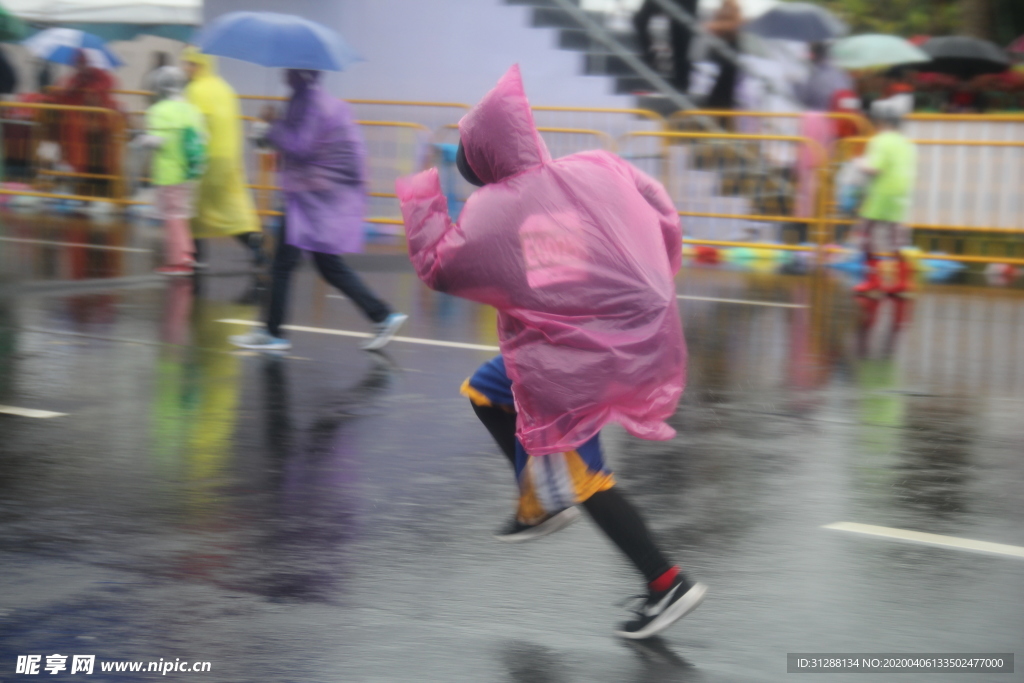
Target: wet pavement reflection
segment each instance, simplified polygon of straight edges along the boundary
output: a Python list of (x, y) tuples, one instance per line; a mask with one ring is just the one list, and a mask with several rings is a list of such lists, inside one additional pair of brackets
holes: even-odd
[[(0, 413), (0, 670), (7, 681), (17, 654), (95, 654), (99, 660), (210, 660), (206, 674), (107, 674), (109, 680), (312, 681), (773, 681), (786, 679), (786, 652), (1015, 652), (1024, 656), (1024, 559), (822, 529), (844, 521), (1024, 547), (1024, 291), (973, 285), (930, 285), (913, 301), (856, 301), (834, 275), (749, 273), (706, 267), (686, 267), (677, 284), (691, 356), (688, 392), (673, 422), (680, 435), (671, 442), (643, 442), (611, 427), (605, 446), (623, 487), (640, 503), (657, 535), (688, 572), (711, 586), (706, 604), (659, 638), (641, 643), (619, 642), (610, 632), (624, 613), (615, 603), (640, 589), (633, 572), (588, 522), (523, 547), (495, 543), (489, 534), (507, 515), (515, 499), (506, 465), (456, 389), (490, 351), (396, 341), (380, 356), (359, 351), (359, 339), (322, 331), (369, 331), (368, 323), (305, 268), (295, 280), (292, 323), (312, 330), (293, 332), (294, 350), (278, 357), (234, 351), (226, 338), (258, 315), (262, 283), (230, 243), (213, 245), (214, 269), (192, 281), (155, 279), (147, 241), (118, 235), (115, 225), (102, 245), (138, 249), (130, 252), (2, 241), (4, 274), (0, 281), (0, 406), (59, 412), (49, 419)], [(383, 297), (411, 315), (403, 336), (496, 346), (494, 311), (423, 288), (395, 247), (351, 260)], [(85, 239), (63, 223), (39, 238), (56, 243)], [(964, 675), (900, 674), (907, 681), (983, 680)], [(43, 234), (9, 222), (3, 235)], [(1022, 680), (1019, 673), (987, 676), (984, 680)], [(838, 673), (828, 681), (861, 680)]]

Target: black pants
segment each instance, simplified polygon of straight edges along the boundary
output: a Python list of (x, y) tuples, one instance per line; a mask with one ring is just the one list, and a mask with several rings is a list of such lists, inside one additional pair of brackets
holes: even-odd
[[(323, 279), (347, 296), (372, 322), (379, 323), (386, 319), (391, 313), (389, 306), (374, 295), (358, 276), (338, 255), (315, 252), (311, 252), (314, 263)], [(281, 326), (284, 321), (292, 272), (300, 262), (302, 249), (286, 243), (285, 236), (286, 226), (282, 226), (282, 230), (272, 266), (269, 304), (267, 314), (267, 330), (273, 337), (281, 337)]]
[[(621, 493), (617, 486), (594, 494), (581, 504), (598, 526), (627, 557), (648, 582), (652, 582), (671, 569), (672, 565), (653, 540), (643, 519), (633, 505)], [(514, 468), (516, 444), (515, 430), (517, 417), (516, 413), (492, 406), (479, 406), (471, 402), (474, 411)]]
[[(735, 103), (735, 94), (738, 71), (736, 64), (716, 49), (712, 55), (712, 61), (718, 66), (719, 72), (715, 83), (709, 95), (705, 105), (707, 109), (717, 109), (721, 110), (732, 109)], [(736, 51), (739, 43), (734, 39), (724, 41)]]
[[(233, 235), (234, 239), (251, 253), (255, 265), (260, 266), (265, 263), (262, 250), (263, 238), (263, 233), (255, 231), (253, 232), (242, 233)], [(206, 262), (207, 252), (205, 239), (194, 239), (194, 257), (196, 261), (202, 263)]]
[[(686, 26), (670, 18), (671, 27), (670, 31), (673, 56), (673, 83), (680, 92), (688, 92), (690, 81), (690, 69), (689, 52), (692, 39), (692, 31)], [(661, 9), (653, 0), (646, 0), (635, 14), (633, 20), (641, 55), (649, 63), (653, 63), (649, 27), (650, 18), (663, 13)], [(679, 7), (696, 18), (698, 0), (673, 0)]]

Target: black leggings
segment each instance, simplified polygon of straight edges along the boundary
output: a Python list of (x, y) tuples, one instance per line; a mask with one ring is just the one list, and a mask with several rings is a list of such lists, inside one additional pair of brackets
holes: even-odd
[[(644, 576), (647, 582), (653, 581), (673, 567), (654, 542), (646, 525), (636, 508), (621, 494), (617, 486), (594, 494), (581, 504), (599, 527)], [(514, 468), (516, 447), (515, 431), (516, 425), (516, 413), (490, 406), (479, 406), (471, 402), (473, 410), (498, 444), (503, 453)]]

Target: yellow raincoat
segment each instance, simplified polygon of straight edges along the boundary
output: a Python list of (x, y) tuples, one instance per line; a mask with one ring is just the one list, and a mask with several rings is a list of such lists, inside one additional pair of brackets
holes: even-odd
[(196, 215), (192, 221), (192, 231), (195, 238), (227, 236), (261, 230), (252, 199), (246, 185), (243, 155), (243, 140), (237, 95), (228, 83), (215, 73), (216, 62), (214, 57), (201, 53), (190, 47), (182, 55), (183, 60), (196, 64), (199, 68), (185, 90), (186, 98), (204, 114), (209, 135), (207, 168), (199, 183), (196, 202)]

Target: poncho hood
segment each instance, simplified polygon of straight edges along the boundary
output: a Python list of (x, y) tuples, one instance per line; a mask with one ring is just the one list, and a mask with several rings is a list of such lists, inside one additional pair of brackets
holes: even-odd
[(639, 438), (665, 440), (676, 433), (665, 421), (673, 415), (684, 386), (686, 351), (677, 306), (674, 276), (680, 265), (682, 245), (678, 213), (663, 186), (622, 159), (606, 151), (583, 152), (551, 161), (533, 121), (516, 66), (460, 122), (464, 152), (471, 168), (486, 184), (469, 197), (456, 224), (451, 221), (437, 168), (397, 180), (396, 192), (401, 204), (411, 262), (420, 278), (431, 288), (496, 307), (499, 344), (510, 380), (517, 416), (517, 436), (530, 456), (569, 451), (588, 441), (606, 424), (614, 421)]
[(467, 161), (480, 180), (489, 185), (551, 160), (550, 154), (535, 126), (531, 109), (525, 93), (518, 64), (513, 65), (490, 91), (459, 121), (459, 130)]
[(188, 46), (182, 51), (181, 60), (196, 64), (199, 68), (194, 78), (199, 78), (207, 76), (217, 76), (217, 61), (215, 57), (201, 52), (193, 46)]

